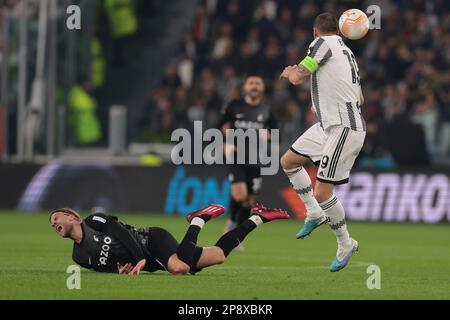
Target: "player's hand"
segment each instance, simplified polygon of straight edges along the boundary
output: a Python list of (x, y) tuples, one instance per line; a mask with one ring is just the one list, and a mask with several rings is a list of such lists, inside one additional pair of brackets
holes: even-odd
[(266, 129), (260, 129), (258, 130), (259, 136), (260, 138), (267, 141), (270, 139), (270, 134), (268, 130)]
[(235, 146), (232, 144), (225, 143), (224, 146), (224, 151), (226, 159), (231, 160), (233, 157), (235, 149)]
[(133, 267), (131, 263), (128, 263), (124, 265), (122, 265), (118, 263), (117, 266), (120, 275), (121, 274), (129, 274), (133, 269)]
[(295, 70), (293, 71), (291, 71), (288, 78), (291, 84), (295, 85), (299, 85), (299, 84), (303, 83), (304, 80), (300, 73)]
[(280, 76), (280, 79), (287, 78), (285, 79), (289, 79), (290, 74), (292, 73), (296, 66), (289, 66), (285, 68)]
[(131, 275), (139, 275), (141, 270), (145, 267), (146, 261), (147, 260), (143, 259), (142, 260), (141, 259), (128, 274)]

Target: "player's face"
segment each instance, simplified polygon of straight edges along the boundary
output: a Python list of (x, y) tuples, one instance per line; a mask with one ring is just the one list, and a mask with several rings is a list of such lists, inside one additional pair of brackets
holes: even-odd
[(251, 97), (252, 98), (258, 98), (262, 96), (264, 92), (265, 88), (262, 78), (258, 77), (249, 77), (246, 81), (244, 87), (245, 94)]
[(70, 236), (71, 233), (73, 228), (74, 220), (72, 215), (65, 213), (58, 213), (58, 212), (53, 214), (50, 220), (51, 225), (60, 236), (65, 238)]

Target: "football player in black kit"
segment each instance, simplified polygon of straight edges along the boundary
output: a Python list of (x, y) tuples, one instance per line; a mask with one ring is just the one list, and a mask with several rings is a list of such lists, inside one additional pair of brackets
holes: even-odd
[(173, 274), (194, 274), (203, 268), (223, 263), (230, 252), (253, 230), (259, 225), (277, 219), (288, 219), (288, 213), (277, 209), (269, 209), (259, 205), (253, 208), (253, 215), (232, 231), (222, 236), (213, 247), (197, 247), (197, 238), (201, 229), (207, 221), (224, 213), (225, 209), (219, 205), (212, 204), (204, 208), (189, 214), (187, 218), (190, 225), (183, 239), (180, 244), (167, 230), (157, 227), (137, 228), (120, 222), (116, 217), (101, 213), (93, 214), (82, 220), (79, 214), (72, 209), (64, 208), (55, 210), (50, 213), (50, 224), (61, 237), (68, 238), (74, 240), (72, 259), (80, 266), (100, 272), (109, 272), (133, 275), (139, 275), (141, 271), (153, 272), (159, 270), (165, 270)]
[[(246, 77), (244, 85), (244, 98), (232, 101), (227, 105), (217, 126), (225, 132), (225, 129), (229, 129), (258, 130), (259, 135), (265, 134), (258, 129), (276, 129), (276, 123), (269, 104), (265, 103), (263, 99), (264, 95), (265, 87), (262, 77), (255, 75), (250, 75)], [(255, 205), (256, 200), (256, 196), (261, 186), (262, 182), (260, 171), (260, 166), (249, 164), (238, 164), (228, 164), (229, 179), (232, 184), (231, 190), (230, 211), (230, 217), (225, 228), (225, 232), (229, 231), (247, 219), (250, 215), (251, 207)], [(225, 153), (229, 157), (234, 156), (237, 151), (235, 145), (228, 145), (227, 143)], [(258, 153), (257, 148), (252, 149), (253, 146), (246, 145), (246, 155), (252, 152)], [(264, 138), (270, 139), (270, 134)]]

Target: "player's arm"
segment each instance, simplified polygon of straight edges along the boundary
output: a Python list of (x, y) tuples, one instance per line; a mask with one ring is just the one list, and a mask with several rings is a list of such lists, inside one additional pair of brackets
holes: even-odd
[(299, 65), (291, 66), (286, 67), (280, 77), (281, 78), (285, 78), (289, 80), (293, 85), (297, 85), (301, 84), (310, 76), (311, 72), (302, 65), (300, 63)]
[(309, 48), (306, 56), (298, 65), (286, 67), (281, 76), (283, 78), (287, 78), (292, 84), (297, 85), (303, 83), (309, 76), (317, 71), (321, 65), (322, 65), (332, 57), (332, 52), (324, 39), (319, 37), (314, 40), (311, 44)]
[(233, 116), (232, 118), (231, 106), (229, 103), (222, 111), (219, 120), (215, 126), (215, 128), (217, 128), (223, 131), (224, 133), (224, 130), (229, 124), (232, 120)]
[(94, 214), (85, 219), (84, 222), (90, 227), (100, 232), (105, 233), (112, 237), (113, 237), (123, 244), (132, 255), (136, 263), (138, 263), (145, 259), (142, 249), (136, 240), (126, 228), (118, 221), (116, 217), (111, 216), (103, 214)]
[[(221, 113), (221, 116), (218, 122), (215, 127), (222, 131), (222, 133), (224, 137), (225, 140), (226, 138), (226, 129), (230, 129), (230, 124), (233, 120), (233, 114), (232, 110), (233, 102), (228, 103), (223, 109)], [(235, 150), (234, 145), (225, 143), (223, 146), (224, 148), (224, 152), (226, 159), (231, 158), (234, 151)]]
[(261, 136), (261, 133), (266, 140), (270, 140), (271, 138), (271, 136), (268, 130), (272, 130), (273, 129), (278, 129), (278, 125), (275, 117), (272, 111), (271, 109), (269, 115), (269, 116), (265, 123), (264, 128), (267, 129), (267, 130), (259, 130)]

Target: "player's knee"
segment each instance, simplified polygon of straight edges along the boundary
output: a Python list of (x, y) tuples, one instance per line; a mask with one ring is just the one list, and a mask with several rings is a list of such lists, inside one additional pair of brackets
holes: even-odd
[(333, 195), (333, 190), (331, 189), (330, 191), (328, 188), (324, 188), (316, 187), (314, 191), (314, 196), (319, 203), (323, 202), (327, 200)]
[(291, 164), (289, 160), (289, 157), (287, 153), (283, 154), (280, 160), (280, 163), (283, 169), (291, 169)]
[(315, 190), (314, 191), (314, 196), (319, 203), (323, 202), (327, 199), (324, 199), (323, 193), (319, 191)]
[(223, 251), (222, 250), (218, 250), (220, 251), (217, 254), (217, 264), (223, 264), (225, 262), (226, 258), (226, 257)]
[(281, 165), (284, 170), (287, 170), (296, 168), (303, 165), (302, 164), (302, 163), (298, 161), (296, 160), (298, 159), (293, 158), (292, 155), (291, 151), (289, 150), (281, 157), (280, 162)]

